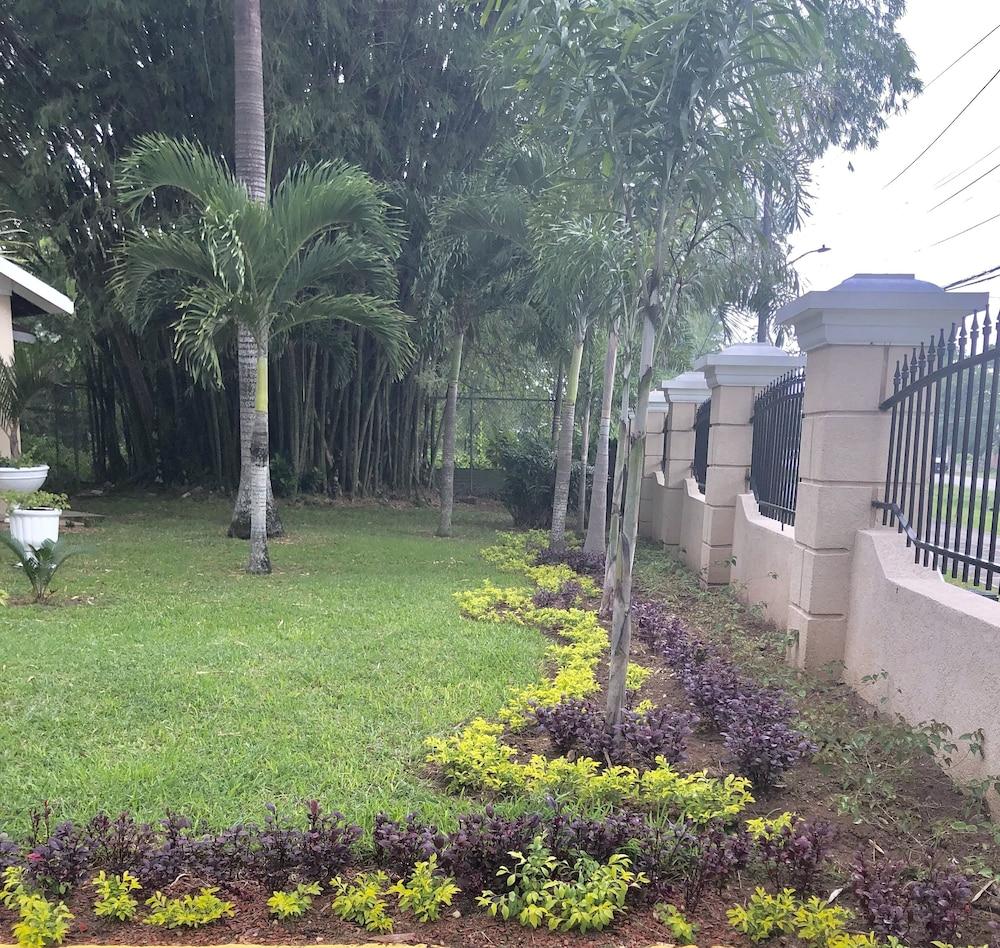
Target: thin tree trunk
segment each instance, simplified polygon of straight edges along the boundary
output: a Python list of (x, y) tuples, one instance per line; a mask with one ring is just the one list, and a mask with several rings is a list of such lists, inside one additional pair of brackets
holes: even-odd
[(630, 649), (632, 576), (638, 527), (639, 504), (645, 447), (648, 406), (653, 374), (652, 360), (657, 331), (657, 321), (654, 316), (659, 308), (659, 289), (653, 286), (644, 309), (643, 325), (640, 354), (638, 387), (635, 414), (628, 439), (628, 462), (624, 504), (615, 573), (606, 719), (609, 728), (620, 725), (626, 696), (626, 675)]
[(436, 532), (439, 537), (450, 537), (452, 533), (452, 521), (454, 501), (455, 447), (458, 386), (460, 375), (465, 332), (463, 328), (456, 335), (452, 350), (444, 415), (442, 426), (443, 432), (443, 457), (440, 492), (440, 511), (439, 524)]
[[(259, 0), (236, 0), (234, 7), (234, 59), (235, 103), (234, 116), (236, 177), (246, 188), (253, 199), (263, 203), (266, 199), (266, 163), (264, 117), (262, 50)], [(251, 444), (254, 428), (259, 422), (254, 413), (255, 395), (258, 384), (257, 369), (260, 353), (249, 326), (237, 327), (240, 399), (241, 465), (240, 483), (228, 535), (245, 539), (251, 535), (252, 471)], [(284, 532), (274, 503), (268, 464), (265, 473), (266, 535), (276, 537)], [(264, 423), (265, 454), (269, 435), (266, 417)]]
[(616, 455), (613, 479), (612, 508), (606, 556), (605, 578), (599, 614), (603, 618), (607, 618), (610, 613), (619, 546), (627, 453), (625, 447), (629, 434), (629, 384), (631, 365), (626, 361), (623, 371)]
[(607, 491), (609, 471), (609, 448), (611, 417), (619, 335), (619, 320), (615, 320), (609, 335), (604, 365), (600, 422), (596, 449), (595, 466), (591, 488), (589, 517), (583, 550), (588, 553), (597, 553), (605, 551), (605, 536), (607, 516)]
[(582, 336), (574, 338), (569, 369), (566, 378), (566, 386), (560, 423), (556, 456), (556, 467), (550, 535), (550, 545), (553, 549), (560, 550), (565, 548), (565, 532), (570, 483), (572, 470), (573, 440), (575, 411), (584, 340)]
[(586, 526), (587, 500), (587, 477), (589, 457), (593, 386), (593, 371), (592, 344), (588, 352), (588, 358), (585, 394), (582, 399), (583, 413), (581, 420), (581, 459), (580, 478), (577, 505), (577, 520), (576, 531), (579, 536), (583, 536)]
[(560, 359), (553, 394), (553, 411), (551, 427), (551, 442), (553, 446), (557, 443), (562, 408), (562, 404), (564, 381), (564, 368), (562, 359)]
[(267, 485), (268, 463), (267, 423), (268, 411), (268, 360), (266, 342), (259, 346), (255, 399), (254, 423), (251, 441), (251, 463), (252, 475), (250, 549), (247, 572), (255, 575), (271, 573), (271, 566), (267, 542)]

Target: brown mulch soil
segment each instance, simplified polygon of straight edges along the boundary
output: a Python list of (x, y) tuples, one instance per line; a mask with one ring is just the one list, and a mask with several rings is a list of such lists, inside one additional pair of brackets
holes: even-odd
[[(883, 777), (879, 767), (893, 765), (884, 776), (893, 783), (886, 802), (851, 796), (853, 775), (847, 772), (859, 762), (838, 759), (837, 743), (880, 722), (877, 715), (845, 687), (776, 668), (776, 632), (730, 600), (718, 616), (718, 604), (689, 584), (661, 596), (647, 589), (648, 598), (661, 598), (688, 626), (765, 683), (790, 686), (805, 720), (820, 722), (811, 735), (820, 736), (819, 726), (830, 729), (828, 743), (813, 762), (798, 765), (787, 775), (782, 786), (758, 797), (746, 816), (792, 812), (802, 818), (830, 820), (838, 831), (824, 890), (833, 893), (849, 880), (851, 863), (860, 850), (917, 865), (931, 851), (936, 861), (967, 870), (973, 857), (997, 866), (997, 844), (986, 823), (982, 805), (960, 793), (928, 754), (915, 752), (907, 761), (880, 761), (877, 746), (867, 763), (877, 781)], [(76, 918), (72, 927), (71, 942), (120, 945), (261, 943), (266, 944), (368, 943), (375, 942), (481, 948), (561, 948), (572, 945), (635, 948), (674, 941), (667, 930), (655, 920), (651, 905), (637, 905), (608, 931), (583, 935), (533, 931), (486, 917), (465, 893), (456, 900), (456, 911), (435, 924), (421, 924), (396, 913), (396, 934), (379, 938), (331, 916), (328, 897), (319, 898), (303, 919), (288, 923), (272, 920), (265, 904), (270, 892), (254, 884), (220, 885), (219, 896), (234, 902), (237, 916), (197, 930), (168, 931), (142, 924), (102, 920), (93, 916), (89, 887), (79, 887), (68, 903)], [(726, 909), (747, 899), (761, 879), (747, 874), (720, 897), (710, 892), (689, 919), (699, 926), (699, 945), (747, 946), (751, 942), (734, 933), (726, 921)], [(691, 706), (671, 668), (635, 633), (632, 640), (632, 659), (656, 670), (638, 697), (685, 710)], [(991, 922), (1000, 920), (1000, 885), (997, 892), (987, 889), (969, 912), (960, 944), (1000, 946), (1000, 934), (992, 934)], [(703, 769), (720, 776), (730, 772), (720, 736), (700, 728), (689, 740), (685, 770)], [(552, 752), (545, 737), (528, 729), (504, 738), (523, 755)], [(175, 884), (178, 895), (208, 883), (183, 878)], [(13, 915), (0, 907), (0, 932), (9, 931)], [(799, 944), (792, 939), (777, 938), (768, 945)], [(597, 675), (606, 687), (606, 663)], [(440, 779), (429, 767), (425, 779)]]

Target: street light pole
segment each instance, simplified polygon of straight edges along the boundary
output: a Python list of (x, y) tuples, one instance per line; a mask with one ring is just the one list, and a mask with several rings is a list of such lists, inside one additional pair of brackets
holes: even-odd
[[(769, 327), (770, 313), (762, 309), (758, 314), (757, 341), (766, 344), (769, 340)], [(796, 263), (803, 258), (812, 254), (817, 254), (829, 252), (832, 248), (828, 247), (825, 243), (819, 247), (805, 252), (786, 262), (784, 266), (784, 270), (788, 270)]]

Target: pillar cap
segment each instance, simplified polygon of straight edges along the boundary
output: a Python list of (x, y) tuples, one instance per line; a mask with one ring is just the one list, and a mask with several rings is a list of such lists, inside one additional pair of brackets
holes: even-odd
[(707, 382), (712, 389), (718, 386), (743, 386), (762, 387), (788, 371), (804, 364), (804, 357), (791, 355), (783, 350), (766, 343), (744, 343), (730, 346), (720, 351), (703, 356), (695, 364), (695, 369), (702, 368)]
[(662, 382), (660, 388), (668, 403), (701, 403), (711, 395), (703, 371), (688, 371)]
[(663, 392), (655, 389), (650, 391), (647, 412), (666, 412), (669, 406)]
[(775, 317), (777, 323), (794, 330), (801, 349), (807, 352), (824, 345), (915, 345), (944, 329), (946, 334), (953, 322), (959, 322), (972, 313), (987, 309), (988, 292), (948, 292), (933, 283), (915, 278), (914, 274), (861, 274), (848, 278), (830, 290), (809, 292), (779, 309)]

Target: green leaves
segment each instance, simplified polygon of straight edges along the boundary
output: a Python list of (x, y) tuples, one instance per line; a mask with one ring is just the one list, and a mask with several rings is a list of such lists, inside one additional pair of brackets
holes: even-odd
[(230, 339), (235, 325), (244, 325), (260, 343), (301, 323), (323, 320), (348, 322), (368, 329), (383, 348), (392, 370), (399, 374), (414, 357), (405, 317), (391, 301), (397, 290), (394, 266), (404, 230), (387, 205), (381, 188), (362, 170), (343, 162), (325, 162), (292, 170), (276, 188), (269, 204), (256, 203), (221, 160), (192, 142), (147, 135), (122, 164), (120, 196), (132, 210), (164, 188), (181, 190), (193, 212), (168, 227), (136, 231), (126, 242), (116, 262), (113, 285), (121, 304), (139, 327), (165, 303), (180, 311), (173, 324), (176, 354), (199, 379), (220, 383), (219, 349)]

